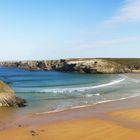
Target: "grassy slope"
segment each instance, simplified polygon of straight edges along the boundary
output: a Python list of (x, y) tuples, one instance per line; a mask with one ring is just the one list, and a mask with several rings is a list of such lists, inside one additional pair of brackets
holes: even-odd
[(140, 58), (105, 58), (103, 59), (108, 60), (119, 63), (123, 65), (126, 65), (128, 68), (135, 69), (139, 70), (140, 68)]
[(14, 93), (12, 89), (6, 84), (4, 82), (0, 81), (0, 93)]
[(140, 58), (104, 58), (102, 59), (109, 60), (122, 64), (127, 65), (136, 65), (134, 64), (138, 65), (139, 64), (140, 66)]

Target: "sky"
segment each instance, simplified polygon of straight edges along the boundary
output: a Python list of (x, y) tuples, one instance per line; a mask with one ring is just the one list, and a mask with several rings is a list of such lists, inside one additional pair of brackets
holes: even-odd
[(0, 0), (0, 60), (35, 60), (52, 59), (85, 57), (87, 58), (94, 57), (140, 57), (140, 0)]

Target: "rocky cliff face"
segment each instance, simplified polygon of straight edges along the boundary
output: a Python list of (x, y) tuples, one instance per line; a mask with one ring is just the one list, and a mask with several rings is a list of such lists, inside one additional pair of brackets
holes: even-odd
[(90, 60), (85, 60), (73, 61), (69, 61), (68, 64), (75, 64), (75, 67), (74, 67), (76, 71), (78, 71), (82, 73), (122, 73), (131, 72), (129, 71), (131, 70), (126, 67), (122, 65), (111, 61), (107, 61), (102, 59), (94, 59)]
[(15, 96), (14, 92), (8, 85), (1, 81), (0, 82), (0, 107), (4, 106), (5, 107), (10, 107), (14, 106), (17, 107), (18, 106), (19, 107), (24, 106), (25, 102), (26, 101), (22, 99)]
[(37, 61), (28, 61), (4, 62), (0, 62), (0, 65), (5, 66), (11, 67), (15, 67), (30, 70), (53, 70), (69, 72), (73, 72), (88, 73), (124, 73), (131, 72), (131, 70), (127, 67), (125, 65), (119, 64), (119, 63), (108, 60), (102, 59), (62, 59), (60, 60)]

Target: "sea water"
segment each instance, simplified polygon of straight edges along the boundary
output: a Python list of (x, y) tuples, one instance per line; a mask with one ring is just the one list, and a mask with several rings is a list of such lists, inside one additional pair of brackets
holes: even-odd
[[(27, 106), (21, 109), (20, 108), (20, 112), (33, 113), (56, 111), (73, 108), (80, 107), (97, 104), (97, 103), (106, 102), (114, 100), (119, 100), (136, 96), (140, 95), (140, 80), (128, 77), (122, 74), (87, 74), (71, 73), (52, 71), (30, 71), (21, 69), (0, 67), (0, 80), (2, 80), (11, 86), (15, 92), (17, 96), (27, 100)], [(19, 109), (16, 110), (19, 111)]]

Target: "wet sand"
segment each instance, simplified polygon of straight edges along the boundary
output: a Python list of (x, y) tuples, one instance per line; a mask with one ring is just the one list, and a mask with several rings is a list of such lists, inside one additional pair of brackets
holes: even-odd
[[(1, 131), (0, 134), (0, 139), (10, 140), (8, 139), (12, 137), (12, 140), (34, 140), (32, 139), (41, 140), (78, 140), (76, 139), (85, 140), (132, 140), (132, 139), (136, 140), (140, 139), (140, 128), (136, 128), (130, 127), (132, 126), (127, 127), (120, 123), (120, 124), (114, 121), (104, 120), (98, 118), (92, 117), (88, 117), (84, 118), (81, 118), (73, 120), (57, 122), (53, 123), (55, 122), (46, 125), (42, 124), (43, 125), (30, 125), (25, 127), (19, 126), (19, 128), (15, 128), (7, 130)], [(128, 110), (116, 112), (112, 112), (111, 116), (114, 117), (122, 119), (122, 121), (126, 119), (131, 123), (134, 121), (133, 114), (134, 112), (136, 117), (140, 117), (140, 109), (134, 109), (136, 110), (131, 109), (133, 110)], [(134, 120), (138, 123), (140, 123), (140, 122), (139, 118), (138, 120)]]
[[(15, 110), (8, 109), (2, 109), (0, 115), (1, 120), (0, 121), (0, 140), (4, 139), (5, 140), (9, 140), (10, 138), (13, 140), (33, 140), (31, 139), (40, 140), (78, 140), (76, 139), (85, 140), (132, 140), (132, 139), (136, 140), (140, 140), (140, 96), (135, 97), (118, 101), (114, 101), (106, 103), (97, 104), (97, 105), (80, 108), (71, 109), (63, 111), (58, 112), (46, 113), (42, 113), (38, 114), (38, 113), (23, 115), (24, 116), (15, 115)], [(135, 79), (140, 76), (135, 74), (134, 74), (128, 75)]]
[(140, 96), (134, 98), (100, 104), (93, 106), (68, 110), (55, 113), (37, 114), (31, 114), (15, 120), (11, 123), (9, 123), (9, 128), (3, 129), (0, 132), (0, 139), (9, 140), (10, 137), (13, 140), (30, 140), (34, 139), (39, 140), (78, 140), (76, 139), (85, 140), (132, 140), (132, 139), (136, 140), (140, 139)]

